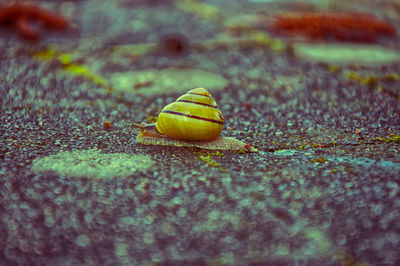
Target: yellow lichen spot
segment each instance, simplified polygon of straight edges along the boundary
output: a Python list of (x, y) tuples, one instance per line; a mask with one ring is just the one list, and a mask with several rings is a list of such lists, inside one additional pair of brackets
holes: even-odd
[(400, 135), (396, 134), (392, 134), (390, 135), (391, 141), (391, 142), (400, 144)]
[(362, 82), (363, 78), (361, 76), (354, 72), (347, 72), (344, 74), (348, 77), (347, 78), (354, 80), (358, 82)]
[(92, 72), (88, 66), (75, 62), (79, 57), (79, 55), (70, 53), (63, 52), (59, 51), (55, 45), (51, 45), (46, 49), (42, 51), (34, 52), (33, 57), (39, 60), (49, 60), (58, 61), (62, 67), (62, 68), (66, 73), (71, 74), (85, 78), (93, 82), (97, 85), (103, 87), (109, 88), (108, 84), (105, 79), (98, 75)]
[(392, 74), (387, 74), (385, 77), (386, 80), (389, 81), (396, 81), (400, 80), (400, 75), (395, 73), (390, 73)]
[(335, 65), (328, 65), (328, 71), (332, 73), (336, 73), (340, 71), (341, 68), (339, 66)]
[(361, 81), (362, 84), (370, 86), (374, 85), (379, 81), (379, 77), (377, 76), (370, 76), (363, 78)]
[(312, 161), (310, 162), (317, 163), (321, 163), (322, 164), (326, 162), (326, 159), (323, 157), (318, 157), (310, 160)]
[(275, 51), (283, 51), (286, 47), (285, 43), (277, 39), (271, 37), (271, 36), (264, 32), (255, 30), (254, 32), (253, 30), (250, 36), (251, 40), (253, 41), (259, 45), (267, 47)]
[(44, 60), (54, 59), (57, 56), (58, 52), (55, 45), (52, 45), (47, 48), (49, 49), (45, 49), (45, 50), (33, 53), (33, 57), (37, 59)]
[(217, 7), (214, 6), (209, 4), (203, 3), (193, 0), (181, 0), (176, 2), (176, 6), (180, 9), (186, 12), (191, 13), (203, 18), (208, 19), (216, 19), (214, 20), (220, 19), (223, 17), (220, 11)]
[(305, 146), (307, 144), (302, 144), (304, 145), (301, 145), (297, 148), (300, 150), (302, 150)]
[(384, 75), (376, 75), (362, 76), (357, 73), (352, 71), (345, 72), (345, 76), (349, 79), (357, 82), (364, 85), (373, 87), (376, 86), (380, 91), (384, 91), (384, 89), (382, 86), (378, 86), (380, 82), (395, 82), (399, 80), (400, 80), (400, 75), (396, 74), (397, 73), (392, 73)]
[(396, 134), (391, 134), (387, 137), (379, 137), (373, 138), (370, 140), (384, 143), (393, 143), (400, 144), (400, 135)]
[(63, 67), (64, 70), (72, 74), (80, 76), (83, 76), (90, 72), (88, 68), (85, 66), (72, 64), (68, 64)]
[(336, 173), (340, 171), (338, 170), (340, 169), (334, 168), (333, 169), (332, 168), (330, 172), (332, 173)]
[(221, 156), (222, 157), (226, 155), (218, 151), (214, 154), (217, 156)]
[(241, 150), (235, 151), (235, 153), (242, 154), (246, 154), (246, 151), (242, 149)]
[(60, 54), (58, 57), (58, 59), (61, 63), (65, 65), (65, 64), (69, 64), (72, 63), (72, 59), (71, 54), (67, 53), (63, 53), (65, 54)]
[(205, 162), (208, 166), (215, 167), (220, 167), (221, 165), (213, 159), (211, 155), (206, 155), (208, 156), (199, 156), (199, 159)]
[(80, 65), (71, 63), (71, 64), (64, 65), (63, 68), (66, 72), (74, 75), (83, 77), (91, 81), (97, 85), (103, 87), (107, 87), (107, 83), (104, 79), (97, 75), (91, 72), (91, 71), (88, 67), (84, 65)]
[[(216, 168), (220, 171), (223, 172), (227, 172), (227, 170), (223, 167), (216, 161), (213, 159), (212, 154), (207, 152), (208, 153), (204, 153), (198, 157), (198, 159), (204, 162), (207, 166)], [(201, 152), (200, 152), (196, 154), (201, 154)]]

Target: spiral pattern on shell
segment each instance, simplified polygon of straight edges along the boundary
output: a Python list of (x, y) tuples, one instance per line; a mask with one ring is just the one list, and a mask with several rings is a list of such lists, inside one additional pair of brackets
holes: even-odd
[(196, 88), (179, 97), (176, 101), (165, 106), (159, 115), (156, 124), (156, 128), (158, 132), (169, 137), (176, 139), (199, 141), (206, 141), (215, 139), (219, 136), (223, 128), (224, 118), (215, 101), (211, 94), (204, 88)]

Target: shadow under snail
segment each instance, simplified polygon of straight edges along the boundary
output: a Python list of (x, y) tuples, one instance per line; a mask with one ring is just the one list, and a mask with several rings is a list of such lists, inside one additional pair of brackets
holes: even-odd
[(133, 123), (132, 126), (140, 128), (142, 133), (147, 136), (156, 137), (160, 135), (179, 140), (200, 141), (210, 141), (216, 139), (220, 134), (223, 128), (224, 122), (224, 118), (221, 112), (218, 108), (217, 103), (207, 89), (203, 88), (196, 88), (179, 97), (175, 102), (171, 103), (164, 107), (158, 116), (157, 122), (153, 124), (143, 124), (141, 125)]

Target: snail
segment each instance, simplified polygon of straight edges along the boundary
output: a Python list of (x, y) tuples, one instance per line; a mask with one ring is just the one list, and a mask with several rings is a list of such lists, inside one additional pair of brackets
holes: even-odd
[(213, 150), (229, 150), (251, 152), (257, 152), (258, 150), (249, 144), (231, 137), (220, 137), (224, 124), (224, 118), (214, 99), (207, 89), (203, 88), (196, 88), (179, 97), (175, 102), (171, 103), (164, 107), (158, 116), (156, 124), (140, 124), (132, 123), (132, 127), (137, 127), (141, 130), (136, 139), (138, 143), (146, 145), (156, 145), (173, 146), (194, 147)]
[(210, 141), (216, 139), (220, 134), (223, 128), (224, 122), (224, 118), (214, 99), (207, 89), (203, 88), (196, 88), (189, 91), (185, 94), (179, 97), (175, 102), (171, 103), (164, 107), (158, 116), (157, 122), (154, 124), (143, 125), (133, 124), (132, 125), (139, 128), (148, 135), (157, 135), (157, 133), (167, 137), (180, 140), (199, 141)]

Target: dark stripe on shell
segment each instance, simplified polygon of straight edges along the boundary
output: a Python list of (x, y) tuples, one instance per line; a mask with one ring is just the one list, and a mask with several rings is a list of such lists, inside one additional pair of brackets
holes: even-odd
[(206, 121), (223, 125), (224, 124), (223, 121), (220, 121), (212, 119), (202, 117), (194, 115), (186, 114), (178, 112), (166, 110), (164, 111), (162, 111), (162, 113), (166, 113), (178, 115), (201, 120)]
[(186, 93), (188, 94), (202, 96), (210, 98), (212, 98), (212, 96), (204, 95), (204, 94), (189, 92), (191, 93)]
[(204, 103), (194, 101), (188, 100), (179, 100), (176, 102), (180, 102), (191, 103), (201, 105), (214, 108), (217, 108), (217, 106)]

